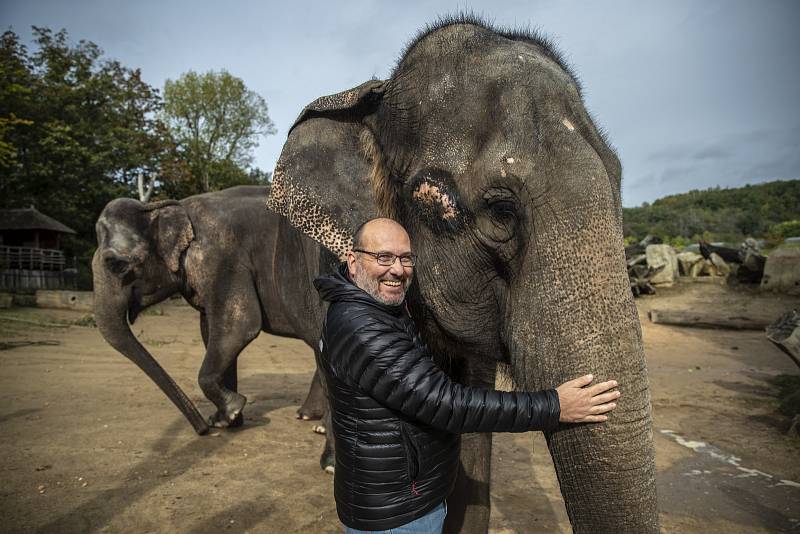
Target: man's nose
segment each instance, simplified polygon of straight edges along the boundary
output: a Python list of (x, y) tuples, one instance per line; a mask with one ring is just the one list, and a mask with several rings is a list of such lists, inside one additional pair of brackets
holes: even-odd
[(395, 261), (390, 268), (390, 272), (397, 277), (401, 277), (404, 273), (404, 268), (401, 262), (400, 257), (395, 257)]

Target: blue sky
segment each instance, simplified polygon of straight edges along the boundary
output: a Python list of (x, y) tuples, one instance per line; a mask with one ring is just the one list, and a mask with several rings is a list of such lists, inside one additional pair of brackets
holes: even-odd
[(372, 1), (241, 1), (220, 2), (2, 0), (0, 16), (4, 30), (10, 28), (28, 40), (31, 25), (65, 28), (73, 40), (85, 39), (97, 43), (108, 56), (141, 70), (145, 80), (156, 88), (188, 71), (228, 70), (265, 98), (279, 133), (263, 138), (255, 154), (255, 164), (270, 171), (280, 152), (287, 130), (303, 106), (317, 97), (347, 89), (373, 77), (387, 77), (405, 43), (425, 24), (440, 16), (468, 8), (501, 26), (536, 26), (555, 41), (581, 79), (588, 109), (609, 135), (623, 162), (623, 204), (630, 207), (669, 194), (716, 186), (727, 187), (779, 179), (800, 179), (800, 21), (800, 2), (792, 0), (616, 1), (476, 1), (472, 2)]

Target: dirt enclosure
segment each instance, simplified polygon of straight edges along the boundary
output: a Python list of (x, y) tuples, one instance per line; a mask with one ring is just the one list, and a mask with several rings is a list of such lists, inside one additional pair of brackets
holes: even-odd
[[(0, 311), (0, 471), (4, 480), (0, 492), (4, 532), (281, 532), (340, 532), (332, 496), (332, 478), (317, 465), (323, 439), (312, 432), (312, 423), (294, 419), (313, 374), (313, 353), (301, 342), (262, 334), (240, 357), (240, 391), (248, 397), (244, 428), (200, 437), (140, 370), (108, 346), (94, 327), (61, 324), (81, 320), (81, 312), (17, 308)], [(682, 284), (639, 300), (652, 394), (661, 523), (664, 532), (800, 532), (800, 439), (783, 435), (789, 419), (777, 413), (777, 391), (770, 379), (780, 374), (799, 375), (796, 365), (756, 331), (729, 331), (671, 327), (649, 323), (648, 309), (733, 306), (745, 313), (775, 315), (800, 305), (799, 299), (767, 297), (714, 284)], [(550, 458), (541, 433), (494, 436), (491, 533), (570, 532)], [(187, 306), (167, 305), (138, 319), (133, 331), (207, 415), (212, 411), (195, 382), (203, 351), (196, 312)]]

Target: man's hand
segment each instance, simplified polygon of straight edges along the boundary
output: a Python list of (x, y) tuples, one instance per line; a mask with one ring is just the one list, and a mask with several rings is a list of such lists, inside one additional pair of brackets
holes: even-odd
[(619, 391), (608, 391), (618, 385), (616, 381), (608, 381), (587, 387), (593, 379), (593, 375), (589, 374), (567, 382), (556, 388), (559, 398), (561, 412), (559, 421), (568, 423), (601, 422), (608, 420), (608, 415), (602, 415), (614, 409), (617, 405), (613, 401), (621, 395)]

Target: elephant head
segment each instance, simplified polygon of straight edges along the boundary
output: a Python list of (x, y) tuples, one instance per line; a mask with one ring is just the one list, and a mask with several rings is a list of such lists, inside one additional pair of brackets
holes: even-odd
[(147, 204), (131, 199), (123, 198), (111, 201), (103, 210), (96, 224), (98, 246), (92, 261), (94, 288), (94, 307), (96, 322), (101, 334), (112, 346), (134, 362), (151, 378), (184, 414), (198, 433), (202, 434), (208, 431), (207, 425), (193, 404), (179, 387), (139, 342), (131, 331), (129, 323), (133, 323), (141, 310), (164, 299), (181, 289), (180, 260), (194, 236), (191, 223), (183, 207), (176, 200)]
[(305, 108), (292, 128), (275, 169), (269, 207), (287, 217), (291, 224), (341, 256), (347, 249), (356, 224), (377, 215), (395, 218), (407, 228), (419, 259), (409, 301), (432, 352), (452, 361), (494, 359), (508, 363), (516, 387), (531, 390), (550, 388), (582, 374), (593, 373), (598, 380), (616, 379), (623, 394), (607, 424), (565, 426), (546, 436), (572, 524), (576, 532), (652, 532), (658, 530), (650, 402), (640, 327), (628, 280), (623, 248), (620, 163), (584, 107), (579, 84), (545, 39), (533, 34), (497, 31), (478, 21), (465, 19), (440, 23), (424, 31), (407, 47), (388, 81), (371, 80), (349, 91), (320, 98)]

